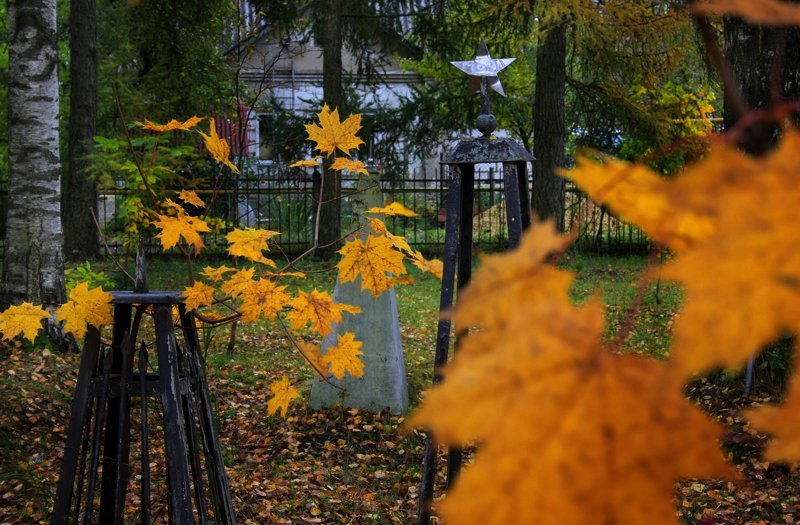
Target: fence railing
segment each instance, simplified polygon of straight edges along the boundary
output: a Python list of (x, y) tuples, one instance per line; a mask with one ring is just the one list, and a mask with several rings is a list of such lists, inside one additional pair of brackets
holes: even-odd
[[(219, 218), (223, 228), (205, 237), (210, 250), (224, 251), (226, 230), (236, 226), (259, 227), (281, 232), (280, 236), (273, 238), (279, 249), (289, 255), (303, 252), (312, 245), (316, 200), (319, 190), (315, 175), (302, 170), (279, 170), (263, 166), (248, 175), (232, 179), (216, 191), (212, 215)], [(415, 218), (389, 217), (386, 223), (395, 234), (404, 236), (413, 247), (428, 254), (440, 253), (443, 249), (446, 183), (438, 169), (434, 172), (416, 171), (401, 180), (382, 181), (384, 196), (387, 201), (398, 201), (419, 215)], [(565, 226), (577, 234), (576, 245), (582, 249), (601, 251), (625, 251), (645, 249), (649, 241), (638, 228), (618, 220), (602, 207), (595, 204), (572, 185), (566, 187)], [(475, 246), (482, 251), (497, 251), (507, 247), (502, 166), (476, 170), (473, 225)], [(105, 234), (110, 249), (116, 252), (124, 249), (119, 236), (121, 224), (117, 221), (118, 211), (131, 192), (122, 188), (101, 188), (99, 198), (99, 219), (106, 229)], [(347, 233), (352, 215), (352, 193), (355, 187), (355, 177), (343, 176), (341, 180), (341, 209), (342, 231)], [(150, 252), (161, 252), (157, 239), (148, 236), (144, 241)], [(200, 195), (208, 200), (212, 190), (200, 190)]]
[[(318, 186), (313, 175), (301, 170), (291, 169), (280, 170), (262, 166), (248, 175), (229, 180), (215, 192), (211, 190), (197, 190), (209, 202), (212, 192), (216, 194), (211, 215), (218, 218), (219, 229), (204, 238), (210, 251), (222, 253), (226, 245), (225, 234), (235, 226), (260, 227), (282, 232), (280, 236), (273, 238), (279, 250), (290, 256), (305, 251), (312, 245), (314, 219)], [(386, 201), (398, 201), (419, 214), (416, 218), (387, 217), (387, 225), (396, 235), (403, 235), (414, 248), (432, 256), (443, 251), (446, 184), (438, 170), (434, 172), (415, 171), (402, 180), (382, 181)], [(568, 230), (578, 232), (575, 244), (579, 249), (604, 252), (645, 250), (649, 244), (647, 237), (636, 227), (618, 220), (604, 208), (594, 203), (576, 188), (568, 184), (566, 191), (565, 225)], [(473, 226), (476, 249), (483, 251), (497, 251), (507, 247), (502, 166), (476, 170)], [(124, 223), (120, 212), (133, 192), (122, 187), (99, 188), (98, 218), (104, 228), (104, 236), (110, 250), (119, 254), (127, 249), (122, 241)], [(356, 178), (344, 175), (341, 182), (342, 231), (347, 233), (352, 214), (352, 195)], [(5, 212), (9, 196), (6, 185), (0, 184), (0, 244), (5, 236)], [(145, 246), (150, 253), (161, 253), (158, 239), (152, 235), (145, 235)]]

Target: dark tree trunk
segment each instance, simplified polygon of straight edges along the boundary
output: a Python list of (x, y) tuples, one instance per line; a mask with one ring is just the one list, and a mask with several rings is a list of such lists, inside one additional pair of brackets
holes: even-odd
[[(343, 100), (342, 71), (342, 0), (325, 0), (322, 4), (324, 8), (321, 14), (324, 18), (323, 23), (322, 43), (323, 49), (323, 92), (324, 102), (332, 109), (337, 109), (343, 118), (341, 105)], [(329, 169), (330, 162), (326, 160), (322, 176), (323, 180), (321, 197), (322, 203), (319, 215), (319, 223), (318, 254), (324, 260), (332, 259), (338, 249), (337, 239), (341, 236), (340, 219), (341, 210), (340, 201), (340, 184), (339, 173)]]
[(89, 177), (86, 170), (88, 164), (86, 157), (91, 151), (93, 138), (96, 130), (97, 92), (96, 13), (95, 0), (71, 0), (69, 21), (70, 29), (70, 56), (71, 98), (70, 96), (68, 171), (63, 186), (62, 206), (63, 210), (62, 220), (64, 232), (65, 254), (69, 259), (80, 260), (95, 256), (98, 252), (98, 235), (91, 213), (97, 209), (97, 197), (95, 184)]
[(534, 172), (531, 202), (534, 213), (541, 219), (554, 219), (559, 231), (564, 230), (565, 180), (556, 173), (557, 169), (564, 166), (565, 124), (566, 39), (565, 27), (561, 25), (551, 29), (537, 50), (536, 83), (534, 114)]
[[(726, 18), (724, 24), (726, 55), (736, 78), (745, 101), (750, 108), (761, 108), (780, 103), (781, 99), (790, 99), (797, 100), (800, 96), (800, 29), (778, 29), (760, 26), (753, 26), (738, 18)], [(744, 135), (741, 144), (743, 148), (753, 154), (759, 155), (764, 153), (774, 145), (778, 129), (778, 125), (763, 123), (751, 127)], [(730, 99), (727, 95), (725, 100), (724, 123), (727, 130), (735, 124), (739, 117), (732, 108)]]
[(56, 33), (56, 0), (27, 0), (8, 2), (9, 57), (9, 140), (8, 149), (9, 167), (7, 225), (4, 256), (3, 288), (0, 303), (15, 304), (26, 301), (49, 305), (60, 304), (65, 300), (62, 248), (60, 189), (58, 51)]

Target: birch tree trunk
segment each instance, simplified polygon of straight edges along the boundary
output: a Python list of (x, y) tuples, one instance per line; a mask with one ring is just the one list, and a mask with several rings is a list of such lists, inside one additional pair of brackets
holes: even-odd
[(61, 304), (65, 298), (60, 207), (60, 190), (58, 54), (56, 31), (56, 0), (8, 1), (9, 63), (9, 184), (9, 197), (4, 259), (2, 302), (9, 305), (29, 301), (48, 305)]

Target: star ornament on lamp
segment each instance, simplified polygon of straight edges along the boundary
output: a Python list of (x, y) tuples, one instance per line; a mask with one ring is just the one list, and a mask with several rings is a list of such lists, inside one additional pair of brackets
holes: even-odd
[(482, 40), (478, 46), (475, 59), (468, 61), (452, 61), (451, 64), (471, 76), (470, 92), (481, 91), (481, 113), (477, 118), (477, 127), (487, 138), (497, 126), (496, 118), (491, 113), (489, 94), (488, 90), (490, 88), (505, 97), (505, 91), (497, 74), (517, 59), (515, 58), (503, 58), (495, 59), (490, 56), (486, 42)]

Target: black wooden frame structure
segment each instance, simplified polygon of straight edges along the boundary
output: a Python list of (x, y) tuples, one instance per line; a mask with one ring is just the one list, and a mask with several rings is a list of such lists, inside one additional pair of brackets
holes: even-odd
[[(148, 411), (148, 398), (153, 397), (160, 401), (168, 499), (168, 522), (177, 525), (215, 523), (221, 525), (235, 525), (235, 518), (206, 380), (205, 365), (193, 316), (187, 311), (180, 292), (113, 292), (114, 322), (111, 344), (102, 343), (98, 329), (90, 327), (87, 332), (71, 409), (71, 415), (51, 525), (73, 523), (115, 525), (124, 523), (125, 502), (130, 478), (131, 412), (137, 397), (139, 406), (141, 478), (139, 522), (145, 525), (152, 522), (151, 490), (153, 475), (151, 471), (151, 436), (153, 432)], [(136, 349), (143, 316), (152, 316), (155, 330), (155, 363), (149, 361), (148, 345), (143, 341)], [(176, 338), (173, 309), (177, 309), (182, 340)], [(95, 503), (99, 489), (99, 504)]]
[[(472, 269), (473, 237), (473, 198), (476, 164), (489, 163), (502, 163), (509, 246), (512, 250), (519, 244), (523, 231), (528, 228), (531, 222), (527, 177), (527, 166), (534, 159), (524, 148), (511, 140), (485, 136), (477, 139), (461, 141), (454, 150), (445, 155), (441, 163), (448, 173), (442, 286), (440, 298), (440, 313), (450, 310), (453, 305), (456, 286), (459, 293), (470, 283)], [(426, 436), (422, 479), (419, 494), (417, 525), (430, 525), (431, 511), (436, 474), (439, 447), (429, 432)], [(437, 331), (433, 381), (435, 385), (442, 380), (442, 368), (447, 364), (450, 346), (451, 322), (449, 318), (440, 316)], [(446, 487), (450, 488), (460, 472), (462, 463), (462, 450), (452, 446), (448, 451)], [(459, 338), (463, 336), (467, 327), (456, 327), (454, 351), (458, 348)]]

